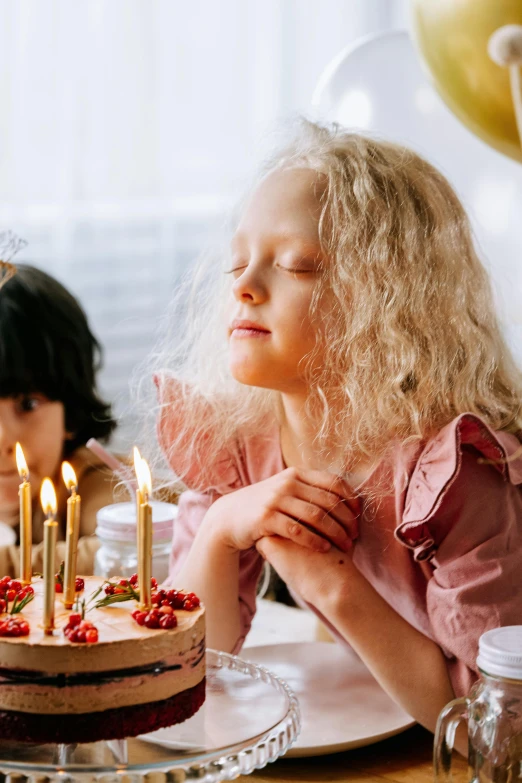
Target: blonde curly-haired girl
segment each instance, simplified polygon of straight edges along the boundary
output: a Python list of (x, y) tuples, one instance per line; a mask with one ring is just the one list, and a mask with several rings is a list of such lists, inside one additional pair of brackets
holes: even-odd
[(182, 496), (173, 542), (171, 578), (200, 595), (206, 605), (209, 646), (238, 652), (255, 613), (255, 588), (264, 559), (271, 563), (293, 591), (357, 652), (385, 690), (422, 724), (433, 730), (438, 712), (448, 700), (467, 691), (477, 675), (475, 662), (479, 635), (491, 627), (519, 623), (522, 606), (522, 459), (519, 441), (522, 383), (496, 321), (488, 279), (475, 251), (466, 213), (444, 176), (408, 148), (303, 121), (294, 140), (272, 159), (243, 205), (224, 270), (218, 263), (199, 271), (189, 297), (182, 300), (186, 319), (177, 337), (156, 355), (156, 382), (160, 395), (159, 436), (166, 457), (188, 489)]

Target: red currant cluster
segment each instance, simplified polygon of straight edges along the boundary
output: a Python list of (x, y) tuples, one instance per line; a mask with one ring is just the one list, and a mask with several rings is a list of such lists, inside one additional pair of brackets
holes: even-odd
[[(55, 593), (64, 593), (63, 581), (61, 578), (59, 572), (55, 576)], [(80, 577), (76, 577), (75, 582), (75, 591), (76, 593), (84, 591), (85, 586), (84, 579)]]
[(192, 611), (196, 609), (200, 606), (200, 600), (195, 593), (186, 593), (172, 589), (167, 590), (161, 589), (152, 595), (151, 599), (153, 604), (163, 607), (169, 606), (173, 609)]
[(20, 637), (29, 635), (30, 631), (29, 623), (25, 620), (23, 618), (9, 615), (8, 617), (0, 621), (0, 637)]
[(153, 594), (151, 598), (153, 605), (149, 612), (138, 609), (133, 612), (132, 616), (139, 625), (151, 628), (171, 629), (177, 627), (177, 618), (174, 612), (175, 609), (181, 610), (192, 611), (200, 606), (200, 599), (193, 593), (186, 594), (180, 591), (174, 590), (165, 590), (161, 589)]
[(153, 607), (150, 611), (144, 611), (137, 609), (132, 612), (132, 616), (138, 625), (153, 629), (171, 629), (177, 627), (177, 618), (170, 606)]
[(15, 598), (20, 602), (28, 595), (34, 595), (34, 590), (31, 585), (23, 586), (21, 582), (8, 576), (5, 576), (0, 579), (0, 613), (6, 612), (8, 603), (15, 600)]
[[(121, 579), (116, 583), (107, 583), (104, 588), (106, 595), (114, 595), (129, 593), (129, 587), (133, 589), (130, 592), (138, 590), (138, 574), (134, 574), (128, 579)], [(151, 579), (151, 587), (156, 590), (157, 587), (157, 581), (153, 576)]]
[(82, 619), (81, 613), (71, 613), (68, 619), (68, 623), (64, 629), (64, 633), (71, 642), (78, 643), (86, 643), (90, 644), (98, 642), (98, 631), (94, 624)]

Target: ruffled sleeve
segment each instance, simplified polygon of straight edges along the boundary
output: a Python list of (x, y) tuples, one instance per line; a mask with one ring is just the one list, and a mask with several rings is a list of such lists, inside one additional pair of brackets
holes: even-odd
[(414, 560), (429, 561), (433, 570), (427, 586), (426, 605), (433, 636), (447, 657), (450, 675), (456, 695), (466, 694), (477, 676), (476, 662), (479, 636), (491, 628), (522, 623), (522, 574), (520, 554), (522, 549), (522, 452), (519, 441), (514, 435), (492, 431), (479, 417), (467, 413), (454, 420), (426, 445), (417, 462), (409, 483), (402, 520), (396, 531), (397, 540), (413, 550)]
[[(179, 498), (178, 513), (174, 525), (168, 582), (173, 584), (189, 552), (196, 534), (208, 509), (220, 497), (250, 483), (247, 460), (239, 445), (222, 451), (211, 465), (205, 458), (205, 443), (201, 444), (195, 452), (193, 462), (187, 468), (183, 461), (176, 460), (176, 454), (169, 449), (173, 428), (182, 423), (183, 407), (179, 381), (173, 378), (163, 379), (156, 376), (155, 380), (161, 405), (161, 412), (158, 424), (158, 434), (161, 446), (175, 474), (181, 478), (188, 488)], [(264, 561), (256, 549), (252, 549), (240, 553), (239, 568), (239, 602), (241, 634), (232, 652), (238, 652), (250, 628), (256, 609), (256, 588)]]

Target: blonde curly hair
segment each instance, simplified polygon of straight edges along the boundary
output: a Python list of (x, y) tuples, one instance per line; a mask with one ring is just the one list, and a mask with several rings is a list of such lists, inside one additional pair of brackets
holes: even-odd
[[(304, 168), (316, 172), (324, 184), (321, 194), (320, 242), (330, 260), (314, 297), (313, 311), (326, 287), (331, 291), (333, 304), (316, 345), (309, 380), (309, 413), (317, 423), (317, 449), (323, 455), (341, 452), (348, 469), (381, 458), (392, 445), (423, 441), (463, 412), (479, 414), (494, 430), (519, 431), (522, 381), (496, 320), (488, 276), (475, 251), (468, 218), (456, 194), (442, 174), (414, 152), (399, 145), (302, 120), (296, 135), (263, 167), (262, 176), (277, 169)], [(146, 371), (168, 372), (185, 382), (181, 393), (184, 418), (168, 447), (190, 465), (197, 445), (204, 441), (205, 460), (209, 462), (240, 435), (259, 434), (269, 421), (278, 421), (279, 393), (238, 384), (229, 374), (224, 309), (231, 280), (223, 275), (224, 265), (210, 259), (179, 291), (163, 341)], [(179, 321), (180, 309), (184, 310), (185, 320)]]

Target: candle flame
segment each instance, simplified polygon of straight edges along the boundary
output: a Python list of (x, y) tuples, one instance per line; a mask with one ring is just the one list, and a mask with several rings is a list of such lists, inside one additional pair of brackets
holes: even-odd
[(27, 463), (21, 446), (19, 442), (17, 442), (15, 447), (17, 468), (20, 478), (25, 481), (28, 479), (29, 473)]
[(45, 478), (42, 483), (40, 495), (42, 508), (46, 516), (55, 515), (57, 510), (57, 506), (56, 495), (53, 483), (49, 478)]
[(66, 486), (69, 491), (76, 491), (77, 487), (77, 480), (75, 472), (73, 468), (69, 462), (65, 461), (62, 464), (62, 475), (64, 482)]
[(151, 473), (146, 460), (140, 457), (138, 451), (139, 461), (136, 459), (135, 465), (136, 475), (138, 483), (139, 489), (145, 499), (150, 497), (152, 489)]
[(137, 475), (138, 475), (139, 467), (140, 464), (142, 459), (139, 449), (135, 446), (133, 448), (133, 457), (134, 467), (136, 474)]

